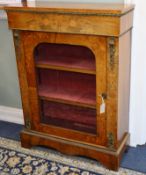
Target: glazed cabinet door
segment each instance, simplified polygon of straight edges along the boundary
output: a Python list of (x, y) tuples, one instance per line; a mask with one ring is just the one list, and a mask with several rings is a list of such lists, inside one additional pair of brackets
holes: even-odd
[[(59, 34), (55, 33), (35, 32), (27, 32), (23, 31), (21, 34), (21, 41), (24, 51), (23, 55), (24, 55), (23, 61), (18, 65), (20, 68), (21, 64), (25, 64), (25, 71), (28, 89), (28, 101), (26, 102), (30, 112), (30, 116), (25, 119), (27, 128), (36, 131), (69, 139), (75, 139), (82, 142), (87, 142), (95, 144), (105, 145), (106, 139), (106, 101), (105, 97), (106, 91), (106, 37), (102, 37), (90, 35)], [(25, 88), (22, 84), (22, 89)], [(22, 94), (23, 96), (23, 89)]]

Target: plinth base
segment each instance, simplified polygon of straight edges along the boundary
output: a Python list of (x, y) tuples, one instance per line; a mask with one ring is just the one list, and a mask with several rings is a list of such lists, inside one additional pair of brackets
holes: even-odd
[(92, 145), (84, 143), (74, 140), (69, 140), (62, 138), (57, 137), (48, 135), (47, 134), (45, 135), (42, 133), (34, 131), (28, 130), (23, 130), (21, 133), (21, 143), (22, 147), (29, 148), (30, 148), (37, 145), (45, 146), (56, 149), (57, 150), (63, 153), (70, 155), (79, 155), (84, 156), (95, 159), (103, 164), (107, 168), (111, 170), (117, 171), (119, 167), (120, 162), (122, 155), (122, 154), (126, 148), (126, 143), (129, 137), (129, 134), (125, 134), (125, 135), (122, 141), (117, 150), (115, 150), (101, 146), (96, 145)]

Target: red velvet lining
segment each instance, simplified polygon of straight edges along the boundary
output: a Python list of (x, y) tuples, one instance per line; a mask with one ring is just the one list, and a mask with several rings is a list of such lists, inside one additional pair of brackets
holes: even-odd
[(38, 72), (38, 78), (39, 76), (38, 83), (38, 92), (40, 96), (45, 97), (51, 98), (60, 99), (68, 101), (72, 101), (74, 102), (87, 104), (96, 106), (95, 105), (96, 103), (96, 90), (95, 92), (96, 86), (95, 75), (87, 75), (79, 73), (68, 72), (64, 71), (51, 70), (47, 69), (39, 69)]
[(42, 109), (42, 122), (48, 124), (52, 124), (56, 126), (64, 127), (66, 128), (73, 129), (86, 132), (95, 133), (96, 133), (96, 110), (88, 108), (86, 108), (75, 106), (64, 104), (54, 102), (44, 101), (42, 99), (41, 103)]
[(36, 61), (36, 63), (47, 64), (57, 66), (62, 66), (72, 68), (77, 68), (89, 70), (95, 70), (95, 57), (91, 50), (86, 47), (80, 46), (69, 45), (63, 44), (58, 44), (40, 43), (36, 48), (34, 53)]
[[(38, 88), (38, 95), (50, 101), (40, 100), (41, 108), (41, 122), (57, 126), (96, 134), (96, 109), (92, 109), (87, 107), (83, 107), (75, 106), (75, 104), (80, 103), (80, 105), (87, 105), (96, 106), (96, 75), (85, 74), (67, 71), (54, 70), (42, 68), (36, 68), (36, 73)], [(34, 51), (34, 55), (36, 63), (46, 64), (58, 66), (64, 66), (70, 68), (79, 68), (87, 70), (95, 70), (95, 57), (91, 50), (86, 47), (63, 44), (57, 44), (41, 43), (36, 47)], [(54, 103), (53, 100), (59, 101)], [(68, 103), (72, 103), (72, 105), (66, 104)]]

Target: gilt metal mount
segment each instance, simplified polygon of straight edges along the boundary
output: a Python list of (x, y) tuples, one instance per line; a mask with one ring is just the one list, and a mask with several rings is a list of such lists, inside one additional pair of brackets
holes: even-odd
[(108, 45), (109, 55), (109, 59), (110, 69), (113, 70), (114, 69), (115, 59), (115, 50), (116, 52), (115, 45), (115, 38), (114, 37), (110, 37), (108, 40)]
[(16, 56), (17, 60), (21, 58), (21, 54), (20, 43), (20, 31), (17, 30), (13, 30), (14, 44), (15, 44)]
[(18, 46), (20, 39), (20, 35), (18, 30), (14, 30), (13, 33), (14, 38), (16, 46), (17, 44)]
[(25, 121), (25, 127), (28, 129), (32, 128), (31, 127), (31, 123), (29, 118), (28, 117)]
[(109, 135), (107, 136), (108, 138), (108, 146), (109, 148), (113, 148), (114, 146), (114, 137), (112, 133), (111, 132), (107, 134)]

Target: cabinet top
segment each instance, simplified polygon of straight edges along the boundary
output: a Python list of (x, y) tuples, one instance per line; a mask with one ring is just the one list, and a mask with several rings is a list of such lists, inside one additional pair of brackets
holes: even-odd
[(130, 11), (134, 9), (134, 5), (123, 4), (105, 3), (80, 3), (62, 2), (52, 2), (38, 1), (36, 2), (27, 2), (8, 4), (4, 5), (3, 9), (4, 9), (7, 11), (24, 11), (43, 12), (48, 12), (61, 13), (65, 13), (69, 14), (70, 13), (89, 14), (102, 15), (121, 16)]

